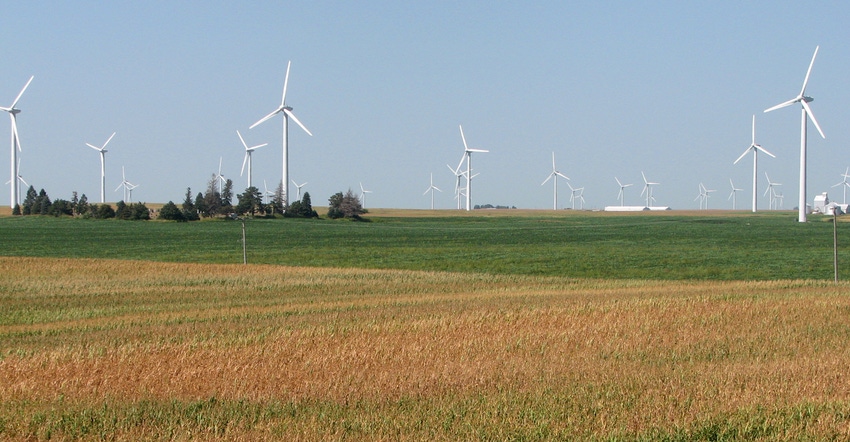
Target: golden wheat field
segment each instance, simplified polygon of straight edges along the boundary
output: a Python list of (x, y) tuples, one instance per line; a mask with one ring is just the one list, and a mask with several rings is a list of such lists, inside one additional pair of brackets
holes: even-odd
[(23, 440), (778, 440), (850, 439), (850, 303), (847, 285), (813, 281), (705, 282), (612, 281), (401, 271), (192, 264), (0, 257), (0, 340), (0, 439)]

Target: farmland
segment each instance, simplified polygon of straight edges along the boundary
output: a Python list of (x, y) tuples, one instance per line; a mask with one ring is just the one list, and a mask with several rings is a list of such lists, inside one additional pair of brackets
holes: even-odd
[(816, 220), (801, 226), (788, 214), (616, 216), (593, 214), (501, 216), (389, 216), (367, 223), (254, 220), (248, 222), (249, 266), (241, 266), (241, 227), (235, 222), (143, 223), (41, 218), (0, 218), (0, 266), (0, 439), (229, 440), (546, 440), (550, 439), (633, 440), (833, 439), (850, 437), (850, 386), (845, 377), (850, 362), (847, 283), (832, 284), (832, 224)]

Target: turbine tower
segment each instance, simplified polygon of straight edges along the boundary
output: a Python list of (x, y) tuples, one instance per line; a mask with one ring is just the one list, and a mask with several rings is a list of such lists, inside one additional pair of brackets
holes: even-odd
[(251, 129), (280, 113), (283, 113), (283, 155), (282, 180), (284, 191), (283, 202), (285, 206), (289, 206), (289, 194), (288, 161), (288, 124), (290, 118), (300, 126), (308, 135), (312, 136), (312, 134), (295, 116), (292, 112), (292, 107), (285, 104), (289, 73), (291, 64), (291, 60), (287, 66), (281, 102), (279, 107), (249, 127)]
[(552, 171), (541, 185), (545, 185), (551, 178), (553, 180), (554, 188), (554, 195), (553, 210), (557, 210), (557, 197), (558, 193), (557, 186), (557, 178), (561, 177), (567, 180), (571, 180), (569, 178), (557, 170), (555, 163), (555, 154), (556, 153), (552, 152)]
[(753, 182), (752, 205), (752, 211), (753, 213), (757, 212), (757, 158), (759, 150), (776, 159), (775, 155), (774, 155), (755, 142), (755, 115), (753, 115), (752, 122), (752, 140), (751, 144), (733, 164), (737, 164), (748, 152), (753, 151)]
[(807, 222), (806, 185), (807, 128), (807, 115), (811, 120), (823, 139), (826, 138), (814, 116), (809, 104), (814, 99), (805, 95), (806, 88), (810, 75), (819, 47), (817, 45), (800, 92), (796, 97), (792, 99), (767, 109), (763, 112), (768, 112), (798, 103), (802, 104), (801, 117), (801, 126), (800, 173), (799, 195), (798, 218), (798, 222)]
[(466, 210), (469, 211), (471, 210), (471, 183), (472, 179), (471, 170), (471, 154), (474, 152), (485, 153), (489, 152), (488, 150), (478, 149), (473, 149), (469, 148), (466, 142), (464, 134), (461, 125), (459, 125), (461, 135), (464, 146), (464, 153), (466, 160), (467, 164), (466, 177), (467, 181), (466, 194)]
[(13, 208), (20, 203), (19, 198), (19, 189), (17, 165), (18, 165), (17, 157), (17, 153), (21, 150), (16, 121), (16, 115), (21, 112), (16, 106), (22, 95), (35, 76), (31, 76), (25, 85), (9, 107), (0, 107), (0, 110), (7, 112), (10, 116), (11, 124), (11, 175), (10, 180), (11, 188), (10, 207)]
[(101, 167), (101, 203), (105, 203), (105, 161), (106, 145), (109, 143), (116, 133), (114, 132), (106, 141), (103, 145), (99, 147), (88, 143), (85, 144), (100, 153)]
[[(21, 158), (19, 156), (17, 159), (17, 179), (26, 186), (28, 187), (29, 185), (25, 180), (22, 175), (20, 171), (20, 162)], [(19, 186), (18, 189), (18, 200), (22, 202), (21, 191), (21, 186)], [(11, 180), (10, 180), (5, 183), (6, 184), (11, 184)]]
[(621, 207), (624, 206), (624, 190), (625, 188), (633, 185), (634, 184), (622, 184), (616, 176), (615, 179), (618, 184), (620, 188), (617, 199), (620, 199), (621, 205)]
[(423, 194), (424, 195), (425, 195), (430, 192), (431, 194), (431, 210), (434, 210), (434, 190), (436, 190), (442, 192), (442, 191), (433, 184), (433, 173), (431, 173), (430, 176), (430, 184), (428, 188)]
[(457, 208), (459, 211), (462, 207), (461, 204), (461, 195), (463, 194), (461, 186), (461, 179), (465, 173), (461, 171), (462, 164), (465, 158), (465, 152), (456, 168), (452, 168), (448, 163), (447, 166), (452, 172), (456, 176), (455, 197), (457, 201)]
[(258, 148), (266, 146), (269, 143), (264, 143), (256, 146), (248, 147), (243, 138), (237, 129), (237, 134), (245, 149), (245, 156), (243, 160), (242, 170), (240, 172), (240, 177), (244, 172), (245, 166), (247, 162), (248, 168), (248, 187), (252, 187), (252, 152)]

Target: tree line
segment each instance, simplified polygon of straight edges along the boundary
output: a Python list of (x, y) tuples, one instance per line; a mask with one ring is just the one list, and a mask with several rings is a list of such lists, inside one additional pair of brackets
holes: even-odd
[[(176, 221), (195, 221), (205, 218), (235, 216), (302, 218), (319, 218), (318, 214), (312, 207), (310, 192), (305, 192), (301, 200), (285, 206), (283, 185), (280, 183), (269, 202), (265, 204), (262, 192), (254, 186), (246, 188), (243, 193), (236, 196), (237, 202), (233, 204), (233, 182), (229, 179), (221, 183), (218, 175), (213, 174), (207, 185), (206, 193), (200, 192), (193, 194), (191, 188), (187, 188), (181, 207), (169, 200), (155, 215), (144, 203), (126, 203), (120, 200), (114, 209), (109, 203), (102, 204), (90, 203), (84, 193), (78, 197), (77, 191), (73, 192), (71, 201), (60, 199), (52, 201), (43, 188), (39, 193), (30, 185), (27, 194), (21, 205), (16, 205), (13, 209), (13, 215), (28, 215), (77, 216), (85, 218), (99, 219), (148, 220), (153, 218)], [(358, 196), (349, 189), (346, 193), (338, 192), (329, 198), (328, 219), (344, 218), (359, 220), (367, 211), (362, 206)]]

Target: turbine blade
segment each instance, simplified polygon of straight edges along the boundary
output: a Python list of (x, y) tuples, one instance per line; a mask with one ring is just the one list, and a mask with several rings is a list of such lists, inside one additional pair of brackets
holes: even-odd
[(489, 151), (490, 150), (478, 149), (467, 149), (468, 152), (488, 153)]
[(312, 136), (312, 134), (295, 116), (292, 112), (287, 109), (284, 109), (283, 112), (300, 126), (308, 135)]
[(87, 146), (96, 150), (101, 151), (102, 149), (93, 145), (89, 143), (86, 143)]
[(236, 132), (245, 149), (248, 150), (248, 147), (240, 133), (239, 130), (236, 130)]
[(270, 119), (283, 110), (282, 108), (279, 108), (274, 111), (270, 113), (249, 127), (249, 129), (252, 129), (258, 125)]
[(463, 143), (465, 152), (466, 151), (469, 150), (466, 142), (464, 134), (462, 129), (462, 125), (459, 125), (460, 131), (462, 138)]
[(243, 159), (243, 161), (242, 168), (240, 172), (240, 176), (243, 176), (244, 169), (248, 159), (248, 158), (249, 155), (247, 151)]
[(556, 175), (566, 179), (569, 180), (570, 180), (570, 178), (559, 172), (555, 172)]
[(292, 60), (288, 61), (287, 68), (283, 90), (281, 103), (281, 107), (285, 107), (285, 100), (288, 83), (288, 79), (291, 65), (291, 61)]
[(825, 139), (825, 136), (818, 123), (814, 116), (813, 112), (808, 104), (805, 100), (801, 100), (801, 103), (805, 109), (808, 116), (814, 124), (816, 128), (822, 137), (823, 138)]
[(768, 155), (774, 158), (776, 158), (776, 156), (765, 149), (759, 145), (755, 145), (754, 147), (759, 150)]
[(26, 84), (15, 99), (10, 107), (10, 109), (15, 108), (16, 105), (26, 89), (27, 89), (32, 80), (33, 80), (34, 76), (31, 76), (29, 80), (28, 80)]
[(108, 144), (114, 136), (115, 136), (116, 132), (113, 132), (113, 133), (107, 140), (103, 145), (101, 149), (99, 150), (101, 150), (105, 149)]
[(752, 146), (747, 148), (733, 163), (733, 165), (736, 164), (743, 158), (747, 155), (754, 146), (755, 145)]
[(816, 56), (820, 46), (816, 46), (816, 48), (806, 74), (800, 94), (800, 96), (804, 96), (807, 85)]
[(541, 186), (546, 184), (554, 175), (555, 173), (553, 172), (551, 173), (550, 173), (544, 181), (544, 182), (541, 183)]
[(770, 112), (777, 109), (789, 106), (801, 100), (802, 99), (798, 97), (779, 104), (765, 110), (764, 113)]

